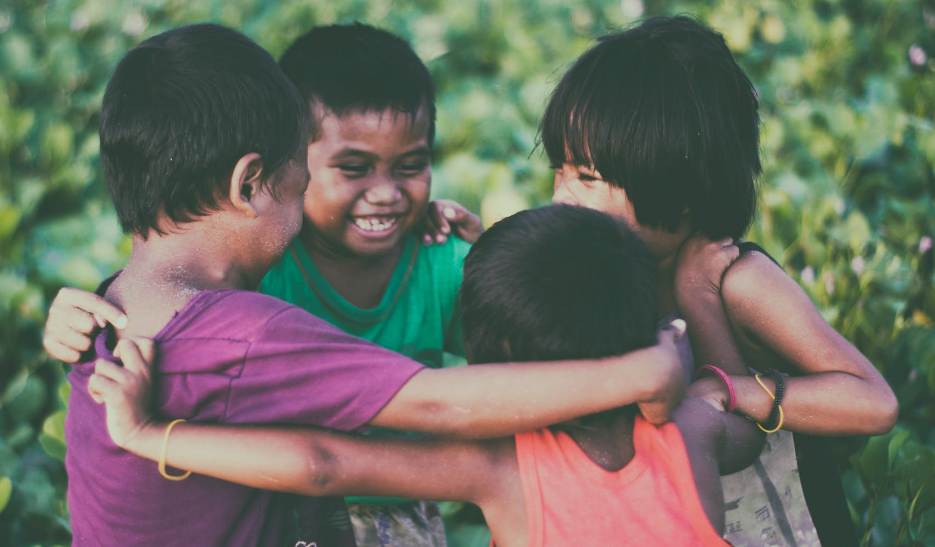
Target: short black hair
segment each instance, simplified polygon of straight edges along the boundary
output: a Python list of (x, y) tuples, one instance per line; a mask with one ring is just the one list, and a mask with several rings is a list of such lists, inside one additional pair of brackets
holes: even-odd
[(390, 109), (409, 116), (412, 121), (422, 107), (426, 108), (430, 118), (428, 139), (430, 146), (434, 139), (436, 110), (434, 85), (427, 68), (406, 41), (386, 31), (359, 23), (316, 27), (296, 40), (281, 57), (280, 65), (312, 108), (313, 115), (310, 119), (309, 137), (313, 140), (319, 138), (320, 120), (316, 119), (318, 107), (322, 107), (340, 117), (351, 111), (380, 112)]
[(150, 232), (165, 233), (165, 227), (159, 225), (162, 214), (174, 223), (189, 222), (216, 209), (238, 159), (251, 152), (262, 156), (265, 184), (278, 184), (280, 170), (306, 143), (306, 104), (269, 54), (249, 38), (233, 30), (213, 24), (199, 24), (177, 28), (149, 38), (127, 53), (116, 67), (104, 94), (100, 127), (100, 146), (104, 175), (124, 232), (147, 237)]
[(574, 63), (554, 90), (541, 123), (539, 137), (553, 166), (569, 163), (594, 167), (607, 182), (625, 190), (640, 224), (675, 232), (686, 208), (690, 210), (693, 229), (711, 238), (740, 237), (752, 224), (757, 202), (756, 180), (760, 173), (758, 94), (730, 52), (722, 36), (688, 17), (652, 18), (629, 30), (603, 37)]
[(645, 245), (623, 222), (598, 211), (569, 205), (553, 205), (518, 213), (495, 224), (480, 237), (465, 259), (461, 296), (463, 341), (471, 362), (541, 361), (609, 357), (653, 345), (656, 340), (656, 266)]

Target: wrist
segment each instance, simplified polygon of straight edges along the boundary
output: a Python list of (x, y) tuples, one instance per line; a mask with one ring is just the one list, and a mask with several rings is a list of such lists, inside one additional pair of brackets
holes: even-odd
[[(737, 406), (736, 411), (759, 423), (763, 423), (768, 419), (772, 406), (773, 401), (757, 383), (753, 376), (745, 375), (731, 375), (737, 398)], [(775, 390), (774, 380), (767, 378), (761, 378), (771, 390)]]
[(154, 459), (158, 457), (158, 451), (161, 444), (161, 439), (167, 425), (167, 422), (157, 422), (150, 420), (137, 427), (133, 434), (127, 436), (123, 442), (117, 444), (122, 448), (136, 455), (149, 459)]

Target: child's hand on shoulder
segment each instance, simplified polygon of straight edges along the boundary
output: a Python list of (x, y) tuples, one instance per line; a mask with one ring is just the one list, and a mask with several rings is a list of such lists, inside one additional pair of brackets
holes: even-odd
[(685, 386), (684, 371), (676, 343), (685, 333), (686, 325), (684, 320), (677, 319), (659, 331), (657, 345), (651, 349), (659, 353), (651, 369), (647, 369), (645, 373), (654, 375), (653, 382), (655, 386), (652, 397), (638, 403), (638, 407), (643, 417), (649, 422), (656, 425), (661, 425), (669, 420), (673, 410), (680, 404), (685, 394)]
[(89, 379), (88, 390), (93, 400), (99, 404), (103, 403), (106, 407), (106, 423), (109, 435), (116, 445), (131, 451), (133, 443), (149, 429), (152, 423), (152, 417), (149, 410), (152, 395), (151, 384), (151, 368), (155, 353), (154, 341), (147, 339), (123, 339), (118, 342), (113, 355), (122, 361), (123, 366), (102, 359), (97, 361), (94, 374)]
[(739, 256), (739, 249), (731, 238), (727, 238), (714, 241), (700, 235), (691, 237), (682, 244), (677, 260), (675, 278), (675, 293), (678, 306), (683, 309), (699, 301), (709, 302), (720, 299), (721, 281), (726, 270)]
[(416, 229), (417, 236), (421, 232), (422, 244), (428, 245), (445, 243), (449, 235), (454, 235), (467, 242), (473, 244), (484, 231), (480, 218), (456, 202), (451, 200), (442, 199), (433, 201), (429, 203), (423, 222)]
[(61, 289), (56, 296), (49, 310), (43, 339), (44, 349), (54, 358), (67, 363), (77, 363), (82, 353), (91, 347), (94, 334), (108, 323), (119, 329), (125, 328), (128, 322), (125, 314), (105, 299), (93, 293), (67, 287)]

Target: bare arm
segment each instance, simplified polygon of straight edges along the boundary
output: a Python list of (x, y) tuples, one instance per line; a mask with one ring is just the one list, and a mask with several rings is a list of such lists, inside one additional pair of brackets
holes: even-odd
[(645, 417), (653, 423), (663, 423), (681, 399), (684, 390), (681, 368), (674, 342), (679, 334), (669, 329), (660, 333), (660, 344), (622, 356), (598, 360), (482, 365), (444, 369), (428, 369), (417, 373), (371, 421), (370, 425), (388, 428), (470, 438), (496, 437), (539, 428), (585, 415), (639, 402)]
[[(384, 495), (481, 503), (495, 496), (498, 489), (510, 483), (509, 477), (515, 474), (515, 453), (510, 439), (475, 442), (442, 441), (430, 439), (364, 437), (311, 428), (266, 426), (235, 426), (180, 423), (172, 429), (166, 454), (169, 465), (216, 478), (257, 488), (316, 496), (345, 495)], [(124, 367), (100, 360), (89, 383), (89, 390), (96, 401), (106, 405), (108, 431), (117, 445), (147, 459), (159, 461), (167, 422), (153, 422), (147, 409), (151, 383), (148, 360), (152, 359), (152, 345), (141, 341), (142, 351), (131, 341), (123, 339), (116, 348)]]
[(748, 371), (735, 342), (724, 306), (721, 291), (722, 280), (726, 271), (739, 256), (739, 250), (731, 240), (710, 241), (702, 237), (693, 237), (685, 242), (679, 253), (675, 283), (675, 294), (680, 313), (686, 319), (688, 332), (696, 365), (715, 365), (729, 374), (747, 375)]
[[(782, 403), (785, 414), (784, 429), (814, 434), (833, 435), (876, 435), (890, 431), (898, 416), (898, 404), (894, 394), (876, 368), (853, 346), (825, 322), (802, 289), (778, 267), (762, 254), (754, 252), (744, 255), (728, 270), (723, 283), (724, 304), (731, 322), (744, 330), (745, 334), (781, 359), (803, 376), (786, 379), (785, 396)], [(772, 402), (764, 390), (750, 377), (733, 379), (738, 399), (738, 411), (758, 421), (767, 420)]]
[(764, 447), (765, 436), (749, 419), (729, 413), (697, 398), (688, 396), (673, 414), (673, 421), (681, 432), (689, 457), (696, 488), (703, 507), (713, 527), (721, 534), (724, 528), (724, 503), (720, 476), (735, 472), (752, 464)]

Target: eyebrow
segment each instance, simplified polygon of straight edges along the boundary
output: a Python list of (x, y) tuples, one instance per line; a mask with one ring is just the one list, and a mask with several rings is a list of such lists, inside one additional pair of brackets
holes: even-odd
[[(371, 151), (350, 147), (341, 150), (331, 156), (331, 159), (341, 159), (353, 157), (373, 158), (378, 156)], [(399, 155), (399, 157), (414, 156), (429, 156), (431, 152), (430, 148), (425, 145), (420, 145)]]

